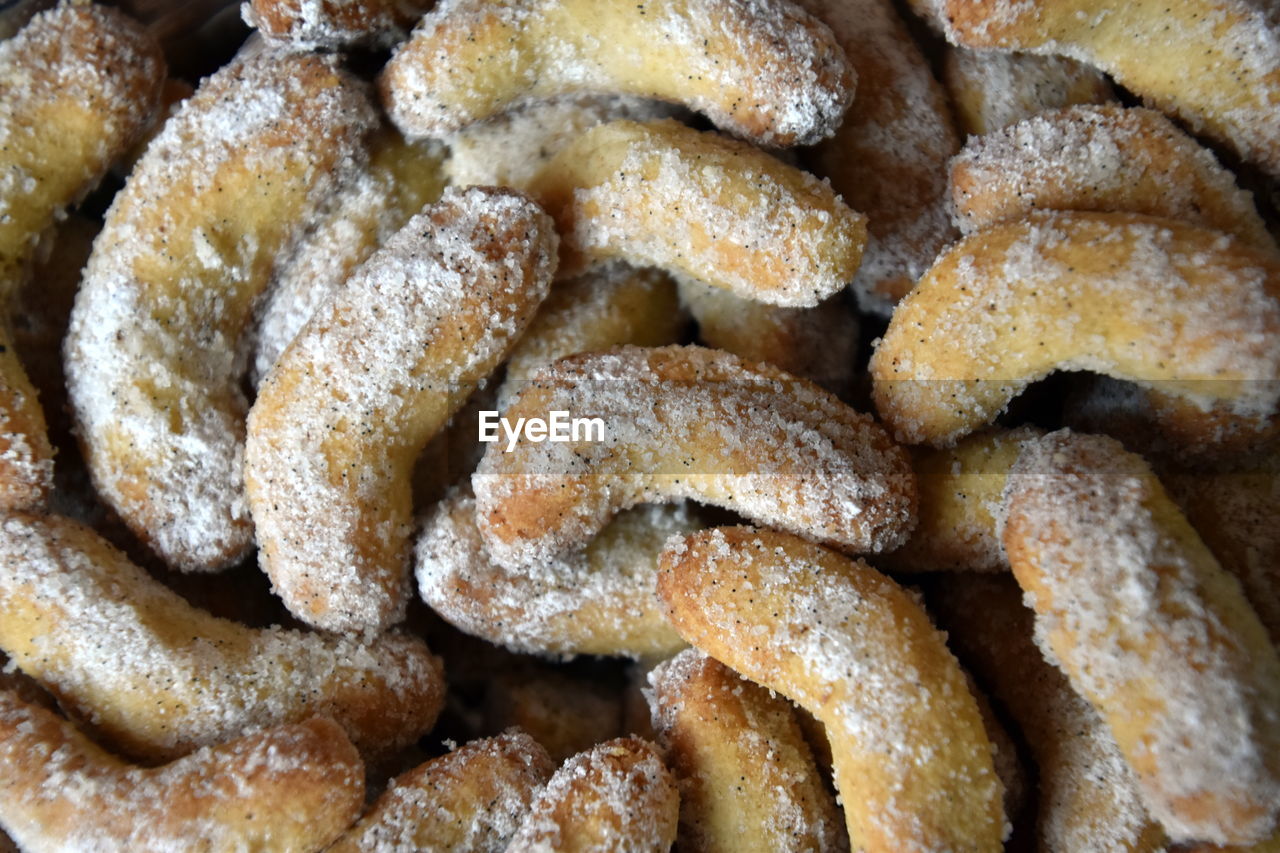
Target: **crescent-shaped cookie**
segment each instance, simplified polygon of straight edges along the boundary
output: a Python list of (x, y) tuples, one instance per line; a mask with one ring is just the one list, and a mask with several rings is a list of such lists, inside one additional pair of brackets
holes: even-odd
[(9, 692), (0, 692), (0, 759), (6, 771), (0, 779), (0, 823), (26, 850), (165, 851), (182, 849), (252, 850), (274, 853), (322, 850), (358, 815), (364, 799), (364, 764), (339, 725), (322, 717), (277, 727), (198, 751), (159, 767), (137, 767), (109, 754), (51, 711), (25, 703)]
[(1105, 75), (1093, 67), (1065, 57), (1040, 55), (1027, 53), (970, 50), (958, 47), (948, 47), (943, 53), (941, 73), (962, 136), (979, 136), (994, 132), (1042, 112), (1057, 110), (1077, 104), (1103, 104), (1115, 102), (1115, 96)]
[(427, 515), (415, 547), (416, 576), (420, 595), (442, 618), (465, 632), (518, 652), (555, 656), (588, 655), (622, 656), (643, 659), (662, 659), (686, 646), (668, 624), (655, 595), (657, 557), (668, 536), (698, 530), (699, 523), (683, 505), (640, 507), (618, 514), (583, 551), (570, 553), (534, 571), (508, 571), (492, 561), (476, 525), (474, 497), (461, 491), (447, 496)]
[(302, 330), (263, 382), (249, 418), (244, 483), (257, 532), (261, 565), (289, 610), (310, 625), (351, 634), (382, 631), (403, 617), (408, 598), (408, 555), (412, 516), (412, 470), (415, 458), (512, 348), (547, 294), (556, 259), (556, 236), (550, 219), (525, 196), (507, 189), (472, 187), (447, 190), (440, 201), (413, 218), (364, 264)]
[(736, 510), (756, 520), (852, 551), (885, 550), (902, 543), (914, 522), (915, 484), (905, 453), (868, 416), (858, 413), (825, 391), (770, 366), (746, 362), (727, 353), (696, 347), (624, 348), (566, 358), (542, 370), (503, 413), (508, 422), (562, 411), (602, 421), (603, 441), (586, 432), (567, 442), (518, 440), (514, 445), (490, 444), (473, 478), (478, 526), (494, 561), (513, 570), (584, 548), (617, 511), (640, 503), (690, 498)]
[(1184, 120), (1195, 132), (1208, 135), (1230, 147), (1237, 155), (1262, 167), (1272, 177), (1280, 177), (1280, 26), (1265, 3), (1248, 0), (1186, 0), (1178, 3), (1150, 0), (1110, 3), (1099, 0), (1034, 0), (1012, 3), (1001, 0), (944, 0), (948, 41), (971, 48), (1012, 50), (1064, 55), (1100, 68), (1149, 103)]
[(165, 74), (165, 63), (158, 44), (140, 25), (114, 9), (86, 4), (64, 4), (35, 16), (18, 34), (0, 43), (0, 448), (0, 509), (31, 509), (43, 504), (52, 488), (54, 451), (37, 393), (15, 349), (10, 319), (15, 293), (23, 283), (40, 241), (65, 211), (95, 185), (114, 161), (122, 157), (153, 120)]
[(1134, 773), (1145, 804), (1173, 838), (1240, 844), (1254, 843), (1271, 835), (1280, 817), (1280, 657), (1236, 580), (1224, 571), (1169, 497), (1147, 464), (1111, 438), (1061, 431), (1026, 441), (1006, 485), (1007, 521), (1002, 535), (1013, 572), (1035, 611), (1037, 642), (1102, 716)]
[(244, 420), (248, 406), (240, 382), (245, 362), (241, 339), (278, 256), (300, 233), (319, 204), (362, 157), (361, 138), (373, 125), (372, 106), (360, 83), (339, 69), (333, 57), (268, 50), (235, 60), (205, 80), (149, 146), (112, 204), (84, 276), (65, 346), (68, 383), (79, 435), (96, 489), (132, 530), (169, 564), (185, 570), (214, 570), (239, 562), (253, 546), (253, 531), (243, 487)]
[(514, 729), (497, 736), (473, 741), (395, 777), (356, 825), (343, 834), (325, 853), (395, 853), (399, 851), (436, 850), (463, 853), (497, 853), (505, 849), (542, 787), (556, 768), (544, 748), (528, 734)]
[(671, 539), (661, 559), (659, 593), (677, 630), (694, 645), (749, 678), (796, 701), (824, 724), (831, 743), (835, 776), (853, 849), (869, 851), (1000, 851), (1005, 831), (1001, 785), (995, 772), (991, 744), (961, 668), (915, 598), (867, 565), (790, 535), (744, 527), (726, 527)]
[(508, 853), (533, 853), (549, 850), (583, 853), (588, 851), (623, 850), (638, 853), (665, 853), (675, 840), (679, 797), (675, 781), (652, 743), (634, 736), (607, 741), (569, 759), (560, 767), (537, 798), (507, 849)]
[(1280, 256), (1247, 245), (1227, 235), (1180, 222), (1135, 214), (1062, 212), (996, 226), (962, 240), (945, 253), (896, 312), (870, 363), (877, 411), (901, 441), (946, 446), (991, 421), (1030, 383), (1056, 370), (1088, 370), (1135, 382), (1158, 402), (1165, 429), (1185, 443), (1204, 445), (1268, 436), (1280, 394)]
[(202, 746), (217, 744), (252, 729), (324, 715), (337, 721), (364, 755), (382, 758), (414, 741), (431, 727), (444, 701), (442, 664), (417, 637), (395, 634), (359, 641), (282, 628), (252, 629), (196, 608), (141, 570), (87, 527), (66, 519), (13, 514), (0, 521), (0, 645), (18, 667), (54, 694), (64, 709), (97, 738), (131, 756), (153, 761), (176, 758)]
[(1015, 222), (1038, 210), (1123, 211), (1170, 218), (1233, 234), (1243, 242), (1264, 250), (1276, 247), (1249, 194), (1238, 187), (1234, 176), (1219, 164), (1212, 154), (1153, 110), (1112, 106), (1080, 106), (1045, 112), (981, 137), (971, 138), (950, 165), (950, 192), (957, 223), (965, 235), (1001, 223)]
[(827, 178), (846, 203), (868, 217), (868, 245), (851, 287), (863, 310), (886, 317), (932, 263), (936, 255), (956, 236), (948, 214), (945, 163), (960, 147), (946, 95), (891, 0), (802, 0), (801, 5), (831, 27), (859, 76), (857, 98), (836, 133), (813, 149), (811, 161), (816, 173)]
[(529, 192), (553, 215), (562, 238), (561, 275), (573, 275), (592, 263), (621, 259), (637, 266), (652, 266), (728, 290), (743, 298), (785, 306), (812, 306), (843, 288), (857, 271), (866, 237), (865, 217), (849, 208), (826, 183), (750, 145), (712, 132), (700, 132), (672, 120), (643, 123), (620, 120), (593, 127), (561, 151), (529, 185)]
[(738, 675), (731, 669), (695, 649), (688, 649), (654, 668), (649, 675), (649, 694), (654, 730), (680, 788), (680, 815), (677, 843), (682, 850), (724, 853), (755, 851), (799, 850), (828, 853), (847, 849), (842, 817), (818, 770), (791, 705), (785, 698)]
[(1011, 576), (950, 575), (929, 586), (928, 606), (948, 635), (949, 644), (1009, 714), (1029, 748), (1038, 772), (1036, 819), (1037, 848), (1048, 853), (1072, 853), (1083, 850), (1113, 850), (1128, 853), (1161, 853), (1168, 849), (1168, 837), (1143, 804), (1133, 772), (1125, 760), (1105, 722), (1059, 670), (1046, 660), (1033, 639), (1033, 612), (1022, 603), (1022, 592)]
[(256, 307), (253, 330), (254, 350), (250, 373), (254, 386), (259, 385), (283, 352), (321, 305), (346, 283), (352, 272), (427, 204), (437, 201), (446, 183), (442, 170), (443, 151), (438, 144), (408, 142), (391, 127), (382, 127), (373, 134), (368, 145), (368, 163), (341, 186), (287, 257), (276, 266), (260, 306)]
[(250, 0), (244, 7), (244, 15), (247, 22), (270, 39), (287, 43), (299, 49), (320, 48), (334, 49), (360, 45), (385, 46), (405, 37), (406, 31), (431, 4), (428, 0)]
[(831, 134), (853, 96), (854, 74), (830, 31), (788, 0), (660, 0), (638, 3), (586, 0), (443, 0), (423, 19), (408, 42), (399, 49), (382, 74), (380, 88), (392, 119), (410, 136), (444, 136), (531, 99), (579, 93), (631, 95), (681, 103), (708, 116), (716, 126), (763, 145), (782, 147), (813, 142)]

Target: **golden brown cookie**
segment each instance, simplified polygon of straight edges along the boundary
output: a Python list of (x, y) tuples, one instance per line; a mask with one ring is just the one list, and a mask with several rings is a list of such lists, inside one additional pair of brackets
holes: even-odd
[(16, 514), (3, 517), (0, 541), (0, 646), (20, 669), (54, 694), (62, 707), (96, 737), (127, 754), (148, 760), (168, 760), (262, 727), (324, 715), (335, 719), (365, 756), (382, 757), (414, 741), (431, 727), (442, 705), (444, 688), (440, 662), (419, 639), (398, 633), (363, 642), (282, 628), (253, 629), (199, 610), (143, 572), (91, 530), (70, 520)]
[(179, 849), (289, 851), (311, 851), (325, 848), (358, 814), (364, 798), (364, 765), (340, 726), (323, 717), (276, 727), (198, 751), (160, 767), (137, 767), (110, 755), (53, 712), (25, 703), (9, 692), (0, 692), (0, 761), (6, 770), (0, 780), (0, 823), (27, 850), (162, 851)]
[(244, 420), (248, 406), (239, 382), (245, 365), (241, 339), (278, 256), (301, 233), (320, 204), (362, 155), (361, 138), (373, 125), (372, 105), (359, 82), (338, 69), (335, 58), (268, 50), (233, 62), (205, 80), (150, 145), (112, 205), (83, 279), (66, 344), (66, 368), (78, 431), (97, 490), (130, 527), (168, 563), (183, 570), (215, 570), (242, 560), (254, 542), (243, 486)]
[(1273, 833), (1280, 810), (1280, 657), (1235, 579), (1222, 569), (1144, 462), (1112, 439), (1062, 431), (1025, 442), (1006, 486), (1007, 519), (1003, 536), (1012, 569), (1036, 613), (1036, 641), (1103, 717), (1135, 775), (1145, 805), (1174, 838), (1240, 844), (1258, 842)]
[(549, 420), (555, 410), (599, 419), (599, 430), (586, 423), (576, 438), (564, 442), (524, 440), (491, 444), (473, 478), (477, 523), (493, 561), (511, 569), (525, 568), (586, 547), (616, 512), (636, 504), (689, 498), (731, 509), (761, 522), (851, 551), (881, 551), (900, 545), (914, 523), (915, 483), (905, 452), (891, 441), (879, 425), (826, 392), (766, 364), (746, 362), (727, 353), (698, 347), (626, 348), (565, 358), (542, 370), (503, 413), (510, 423), (522, 417)]
[(442, 136), (532, 99), (579, 93), (633, 95), (681, 103), (708, 116), (718, 127), (761, 144), (779, 147), (814, 142), (832, 133), (853, 95), (854, 75), (831, 32), (788, 0), (651, 0), (645, 3), (599, 2), (595, 0), (443, 0), (426, 16), (382, 73), (381, 90), (392, 119), (410, 136)]
[(1087, 370), (1135, 382), (1152, 401), (1163, 430), (1181, 445), (1195, 447), (1264, 440), (1272, 431), (1280, 390), (1280, 256), (1247, 245), (1227, 235), (1171, 220), (1126, 213), (1052, 212), (979, 232), (950, 247), (898, 309), (870, 362), (877, 411), (900, 440), (945, 447), (992, 421), (1026, 386), (1056, 370)]
[(553, 776), (534, 803), (507, 850), (511, 853), (551, 850), (575, 853), (615, 850), (658, 853), (669, 850), (675, 839), (679, 798), (675, 782), (653, 745), (639, 738), (629, 737), (607, 741), (568, 760)]
[(574, 275), (590, 264), (613, 260), (654, 267), (724, 289), (744, 298), (785, 306), (812, 306), (843, 288), (857, 271), (866, 235), (865, 217), (846, 206), (830, 186), (748, 144), (711, 132), (700, 132), (671, 120), (642, 123), (621, 120), (595, 126), (560, 152), (528, 187), (531, 194), (553, 215), (562, 236), (561, 275)]
[(994, 769), (992, 750), (977, 706), (958, 663), (913, 597), (871, 567), (790, 535), (744, 527), (726, 527), (670, 540), (661, 560), (659, 592), (678, 631), (694, 645), (753, 680), (788, 696), (823, 721), (832, 746), (835, 776), (853, 849), (871, 851), (932, 850), (1000, 850), (1005, 833), (1001, 785)]
[(350, 634), (382, 631), (402, 618), (408, 598), (408, 556), (412, 517), (412, 468), (419, 453), (509, 352), (547, 294), (555, 264), (556, 236), (550, 218), (526, 197), (509, 189), (473, 187), (447, 190), (440, 201), (413, 218), (363, 265), (302, 330), (265, 379), (249, 416), (244, 482), (256, 529), (260, 563), (289, 610), (309, 625)]

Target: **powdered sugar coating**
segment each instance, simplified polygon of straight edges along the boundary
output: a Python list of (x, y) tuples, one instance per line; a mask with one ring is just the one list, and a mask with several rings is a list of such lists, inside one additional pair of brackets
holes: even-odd
[(865, 565), (786, 534), (741, 527), (727, 527), (670, 539), (660, 561), (659, 592), (678, 631), (693, 644), (749, 678), (792, 699), (823, 722), (831, 742), (836, 781), (844, 808), (852, 849), (873, 851), (997, 850), (1006, 831), (990, 742), (962, 671), (918, 603), (891, 580)]
[[(1132, 381), (1161, 396), (1171, 423), (1181, 417), (1180, 410), (1215, 413), (1244, 431), (1264, 430), (1280, 399), (1280, 263), (1274, 253), (1253, 249), (1226, 235), (1173, 221), (1132, 213), (1050, 213), (992, 228), (962, 240), (945, 253), (896, 312), (871, 361), (876, 407), (900, 440), (946, 446), (991, 420), (1027, 385), (1055, 370), (1089, 370)], [(1219, 435), (1195, 436), (1197, 442), (1211, 445)]]
[(377, 632), (401, 619), (408, 599), (408, 543), (412, 514), (411, 473), (414, 459), (510, 350), (533, 317), (549, 288), (556, 257), (556, 236), (550, 219), (526, 197), (510, 190), (474, 187), (447, 190), (440, 201), (412, 219), (366, 262), (301, 331), (264, 382), (249, 418), (245, 473), (247, 492), (258, 535), (260, 563), (289, 610), (311, 625), (345, 633)]
[(660, 0), (643, 3), (600, 2), (587, 0), (445, 0), (423, 19), (408, 42), (399, 49), (383, 73), (381, 88), (391, 117), (408, 136), (444, 136), (529, 100), (571, 94), (622, 94), (678, 102), (707, 115), (720, 128), (762, 144), (778, 147), (815, 142), (833, 132), (853, 93), (854, 75), (829, 31), (787, 0)]
[(256, 28), (271, 40), (288, 44), (298, 49), (325, 48), (334, 49), (358, 45), (389, 47), (404, 38), (408, 28), (430, 5), (430, 0), (250, 0), (241, 5), (242, 18), (250, 26)]
[(0, 371), (6, 374), (0, 382), (0, 505), (7, 509), (34, 509), (43, 505), (53, 488), (53, 462), (54, 450), (47, 437), (47, 426), (40, 408), (36, 390), (22, 371), (21, 365), (7, 334), (0, 330), (0, 346), (5, 349), (0, 355)]
[(839, 809), (824, 783), (790, 704), (786, 699), (744, 678), (696, 649), (688, 649), (654, 668), (649, 675), (649, 700), (655, 733), (680, 787), (680, 821), (678, 839), (682, 849), (713, 850), (801, 850), (828, 853), (848, 850)]
[[(0, 295), (9, 314), (13, 296), (25, 278), (40, 239), (141, 135), (156, 108), (166, 67), (158, 45), (139, 25), (116, 11), (94, 6), (65, 4), (35, 16), (19, 34), (0, 43)], [(6, 319), (0, 327), (0, 505), (10, 510), (41, 506), (52, 488), (53, 452), (39, 399), (16, 353)]]
[(254, 630), (200, 611), (144, 573), (86, 527), (64, 519), (12, 515), (4, 520), (0, 539), (0, 645), (16, 664), (57, 696), (63, 708), (98, 737), (129, 754), (148, 759), (169, 759), (251, 730), (321, 714), (335, 718), (365, 755), (385, 754), (413, 741), (432, 725), (444, 698), (440, 663), (418, 638), (394, 634), (364, 642), (277, 628)]
[(1020, 590), (1011, 575), (979, 577), (959, 574), (947, 577), (931, 589), (928, 604), (962, 662), (973, 670), (1019, 727), (1038, 769), (1038, 803), (1036, 807), (1037, 848), (1050, 853), (1072, 853), (1084, 850), (1124, 851), (1128, 853), (1164, 853), (1169, 840), (1143, 805), (1133, 773), (1106, 724), (1089, 703), (1074, 690), (1064, 675), (1042, 656), (1033, 639), (1033, 612), (1022, 605)]
[(906, 456), (868, 416), (856, 412), (825, 391), (765, 364), (745, 362), (727, 353), (695, 347), (624, 348), (570, 357), (544, 368), (505, 411), (508, 420), (562, 410), (604, 420), (604, 441), (520, 442), (510, 452), (491, 444), (472, 479), (477, 499), (477, 522), (494, 562), (511, 569), (526, 569), (587, 545), (617, 511), (640, 503), (690, 498), (732, 509), (750, 518), (850, 550), (884, 550), (900, 544), (914, 523), (915, 483)]
[(598, 124), (620, 119), (643, 122), (679, 116), (685, 111), (670, 103), (626, 95), (570, 95), (526, 104), (479, 123), (469, 125), (446, 138), (450, 154), (445, 166), (446, 174), (453, 185), (492, 185), (526, 189), (546, 164), (580, 135)]
[(280, 851), (318, 848), (330, 842), (358, 812), (364, 797), (364, 769), (358, 755), (337, 725), (324, 718), (278, 727), (214, 747), (206, 747), (163, 767), (145, 768), (127, 765), (102, 750), (53, 713), (22, 702), (9, 693), (0, 694), (0, 759), (6, 771), (0, 782), (0, 821), (25, 849), (79, 851), (174, 851), (194, 849)]
[(668, 536), (698, 529), (697, 521), (684, 505), (638, 507), (619, 514), (583, 551), (569, 553), (531, 571), (510, 572), (495, 564), (489, 556), (475, 521), (475, 499), (461, 490), (444, 498), (426, 518), (415, 548), (417, 585), (423, 600), (455, 627), (517, 652), (566, 657), (587, 654), (659, 659), (685, 646), (666, 622), (656, 597), (656, 558)]
[(1140, 108), (1127, 109), (1117, 106), (1078, 106), (1042, 113), (988, 135), (971, 139), (950, 165), (950, 192), (958, 227), (967, 235), (1000, 222), (1013, 222), (1036, 210), (1076, 210), (1127, 211), (1177, 219), (1233, 234), (1246, 243), (1265, 250), (1276, 246), (1255, 208), (1251, 194), (1239, 188), (1234, 177), (1211, 154), (1158, 113)]
[(23, 268), (43, 232), (92, 186), (149, 124), (158, 103), (166, 66), (158, 44), (135, 22), (115, 10), (93, 5), (65, 3), (35, 16), (16, 36), (0, 42), (0, 213), (0, 287), (6, 295), (19, 285)]
[(964, 135), (982, 135), (991, 133), (1044, 112), (1079, 104), (1103, 104), (1116, 102), (1115, 95), (1105, 75), (1092, 66), (1059, 56), (1046, 56), (1026, 53), (970, 50), (951, 46), (943, 56), (942, 79), (950, 96), (959, 128)]
[(444, 156), (440, 144), (406, 142), (393, 129), (383, 127), (371, 139), (368, 165), (350, 178), (328, 202), (323, 213), (274, 272), (266, 294), (259, 307), (252, 332), (254, 356), (249, 377), (255, 386), (260, 384), (283, 351), (324, 302), (344, 285), (351, 273), (425, 205), (438, 199), (445, 182), (439, 166)]
[(861, 257), (866, 234), (865, 218), (845, 205), (827, 184), (747, 144), (710, 132), (701, 133), (671, 120), (642, 123), (620, 120), (594, 127), (562, 151), (533, 182), (529, 191), (554, 216), (563, 239), (561, 274), (574, 274), (592, 262), (620, 259), (637, 266), (654, 266), (728, 290), (744, 298), (785, 306), (812, 306), (843, 288), (853, 277)]
[(238, 383), (247, 359), (240, 338), (277, 255), (300, 232), (315, 207), (359, 157), (359, 140), (374, 118), (361, 86), (338, 71), (333, 58), (266, 51), (231, 63), (205, 81), (152, 142), (112, 205), (86, 271), (66, 343), (68, 384), (80, 434), (97, 491), (168, 563), (187, 570), (216, 569), (241, 559), (253, 542), (242, 482), (245, 400)]
[(854, 103), (836, 134), (814, 151), (816, 172), (827, 177), (846, 203), (868, 217), (867, 249), (851, 286), (862, 309), (887, 317), (895, 304), (927, 270), (940, 250), (956, 236), (948, 216), (944, 165), (959, 147), (946, 97), (890, 0), (802, 0), (801, 5), (831, 27), (858, 74), (859, 86)]
[(1274, 832), (1280, 809), (1280, 659), (1234, 578), (1225, 573), (1167, 496), (1145, 463), (1114, 440), (1062, 431), (1026, 442), (1006, 486), (1008, 517), (1003, 537), (1013, 570), (1036, 613), (1036, 641), (1105, 719), (1135, 774), (1145, 803), (1174, 838), (1248, 845)]
[(326, 853), (412, 853), (416, 851), (468, 851), (472, 853), (498, 853), (506, 849), (534, 799), (556, 768), (544, 748), (524, 731), (512, 730), (495, 737), (473, 741), (394, 778), (361, 820), (328, 849)]
[(1098, 67), (1149, 103), (1184, 120), (1194, 132), (1209, 135), (1231, 147), (1239, 157), (1258, 164), (1273, 178), (1280, 176), (1280, 46), (1280, 23), (1271, 4), (1252, 0), (1192, 0), (1176, 4), (1151, 0), (1113, 4), (1090, 0), (1070, 0), (1049, 4), (1027, 0), (945, 0), (948, 41), (972, 48), (994, 48), (1063, 55)]
[(675, 782), (653, 745), (637, 736), (610, 740), (569, 759), (561, 766), (532, 805), (531, 810), (507, 848), (510, 853), (550, 853), (564, 849), (634, 851), (640, 853), (668, 851), (675, 839), (679, 798)]

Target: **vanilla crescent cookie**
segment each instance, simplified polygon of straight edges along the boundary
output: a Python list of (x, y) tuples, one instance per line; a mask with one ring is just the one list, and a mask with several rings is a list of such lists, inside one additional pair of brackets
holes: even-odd
[(381, 853), (385, 851), (441, 850), (475, 853), (505, 850), (533, 800), (556, 768), (543, 747), (527, 733), (514, 729), (492, 738), (473, 741), (395, 777), (358, 823), (341, 836), (325, 853)]
[(1001, 784), (994, 770), (992, 746), (962, 670), (918, 602), (891, 580), (864, 564), (787, 534), (742, 527), (725, 527), (669, 540), (661, 559), (659, 591), (675, 628), (692, 644), (747, 677), (792, 699), (824, 723), (832, 748), (835, 780), (843, 805), (852, 849), (873, 853), (893, 851), (1000, 851), (1005, 833)]
[(1264, 250), (1276, 247), (1249, 194), (1237, 186), (1235, 177), (1218, 163), (1212, 154), (1155, 111), (1115, 106), (1079, 106), (1039, 114), (982, 137), (972, 137), (950, 165), (950, 192), (958, 226), (967, 235), (995, 224), (1016, 221), (1037, 210), (1125, 211), (1166, 217), (1233, 234), (1243, 242)]
[(391, 117), (407, 135), (441, 137), (530, 100), (578, 93), (633, 95), (680, 103), (705, 114), (717, 127), (763, 145), (782, 147), (815, 142), (833, 132), (852, 97), (855, 77), (844, 54), (828, 29), (787, 0), (653, 0), (643, 3), (580, 0), (443, 0), (426, 16), (384, 69), (379, 86)]
[(55, 695), (64, 709), (96, 737), (129, 755), (148, 760), (168, 760), (257, 728), (324, 715), (337, 721), (364, 755), (380, 758), (411, 743), (432, 726), (443, 703), (444, 685), (440, 662), (418, 638), (394, 633), (364, 642), (282, 628), (252, 629), (199, 610), (142, 571), (90, 529), (67, 519), (13, 514), (0, 521), (0, 644), (16, 666)]
[(0, 43), (0, 509), (33, 508), (43, 503), (52, 487), (53, 451), (38, 394), (15, 351), (9, 317), (16, 292), (22, 284), (41, 240), (69, 206), (79, 200), (148, 127), (159, 100), (166, 67), (159, 45), (141, 26), (115, 10), (84, 4), (64, 4), (35, 16), (18, 34)]
[(849, 550), (882, 551), (902, 543), (914, 522), (915, 482), (906, 455), (869, 416), (858, 413), (827, 392), (767, 364), (746, 362), (727, 353), (693, 346), (654, 348), (627, 347), (565, 358), (541, 370), (506, 409), (504, 419), (549, 418), (555, 410), (601, 421), (603, 437), (585, 432), (567, 442), (521, 440), (511, 445), (490, 444), (473, 478), (478, 526), (494, 562), (510, 569), (524, 569), (585, 547), (618, 511), (640, 503), (689, 498), (732, 509), (752, 519)]
[(557, 237), (549, 217), (526, 197), (511, 190), (475, 187), (446, 190), (440, 201), (413, 218), (356, 272), (299, 334), (264, 381), (249, 416), (245, 468), (246, 488), (257, 532), (260, 563), (289, 610), (310, 625), (352, 634), (381, 631), (402, 618), (408, 598), (408, 555), (412, 516), (412, 468), (417, 455), (509, 352), (545, 298), (555, 266)]
[(868, 239), (863, 259), (851, 286), (863, 310), (887, 317), (955, 234), (948, 212), (945, 164), (960, 146), (944, 91), (890, 0), (801, 0), (801, 5), (831, 27), (857, 73), (859, 82), (856, 100), (837, 132), (814, 149), (811, 160), (817, 174), (827, 177), (845, 202), (868, 217)]
[(149, 146), (112, 205), (85, 273), (65, 346), (69, 391), (85, 456), (99, 494), (167, 563), (185, 570), (212, 570), (234, 564), (248, 553), (254, 537), (243, 490), (243, 437), (247, 402), (239, 384), (246, 360), (241, 338), (278, 255), (303, 229), (317, 205), (361, 157), (361, 136), (373, 126), (372, 106), (359, 83), (338, 69), (335, 58), (268, 50), (234, 61), (204, 81)]
[(1235, 579), (1222, 569), (1143, 460), (1112, 439), (1061, 431), (1025, 442), (1006, 486), (1007, 519), (1003, 535), (1012, 570), (1036, 613), (1036, 640), (1048, 658), (1056, 663), (1105, 720), (1134, 773), (1145, 804), (1173, 838), (1240, 844), (1258, 842), (1276, 830), (1280, 809), (1280, 657)]
[(446, 183), (442, 168), (443, 152), (439, 144), (408, 142), (391, 127), (380, 127), (369, 140), (368, 163), (329, 197), (323, 211), (286, 258), (279, 262), (255, 315), (251, 380), (258, 386), (284, 350), (320, 306), (344, 285), (351, 273), (425, 205), (438, 199)]
[(1280, 385), (1280, 258), (1227, 235), (1171, 220), (1126, 213), (1054, 212), (987, 229), (958, 242), (945, 253), (898, 308), (872, 358), (873, 399), (881, 416), (900, 441), (946, 446), (993, 420), (1024, 387), (1056, 370), (1088, 370), (1135, 382), (1159, 405), (1162, 427), (1188, 444), (1206, 445), (1265, 437), (1273, 430)]
[(1064, 55), (1100, 68), (1147, 102), (1182, 119), (1195, 132), (1207, 135), (1229, 146), (1237, 155), (1260, 166), (1273, 178), (1280, 177), (1280, 27), (1273, 10), (1258, 0), (1188, 0), (1176, 4), (1155, 0), (1109, 3), (1098, 0), (1027, 0), (1013, 4), (1004, 0), (942, 0), (947, 18), (946, 33), (950, 42), (975, 49), (1000, 49)]
[(1021, 590), (1011, 576), (951, 575), (932, 584), (927, 602), (953, 649), (1009, 714), (1029, 747), (1038, 771), (1038, 796), (1035, 814), (1037, 849), (1050, 853), (1073, 853), (1085, 850), (1112, 850), (1130, 853), (1164, 853), (1170, 840), (1143, 805), (1134, 775), (1103, 720), (1085, 698), (1076, 693), (1064, 675), (1044, 658), (1033, 639), (1033, 613), (1021, 602)]
[(656, 736), (681, 790), (678, 841), (681, 850), (714, 851), (847, 851), (840, 811), (824, 784), (796, 718), (792, 705), (784, 698), (748, 680), (696, 649), (688, 649), (656, 667), (649, 675), (649, 699)]
[(307, 851), (323, 849), (357, 816), (364, 799), (364, 767), (357, 752), (338, 725), (323, 717), (276, 727), (198, 751), (161, 767), (137, 767), (110, 755), (53, 712), (24, 702), (9, 692), (0, 692), (0, 759), (6, 770), (0, 781), (0, 825), (27, 850), (164, 851), (182, 849), (275, 851)]
[(465, 632), (517, 652), (562, 657), (578, 655), (622, 656), (640, 659), (662, 659), (686, 646), (666, 621), (655, 595), (657, 557), (668, 536), (695, 531), (700, 526), (685, 506), (641, 506), (618, 514), (583, 551), (566, 554), (534, 571), (508, 571), (491, 560), (476, 524), (475, 500), (467, 491), (459, 490), (446, 496), (427, 516), (415, 546), (415, 570), (420, 596), (446, 621)]
[(845, 205), (826, 183), (750, 145), (712, 132), (700, 132), (672, 120), (643, 123), (620, 120), (596, 126), (562, 150), (529, 185), (529, 192), (554, 216), (562, 238), (561, 275), (573, 275), (592, 263), (620, 259), (637, 266), (652, 266), (728, 290), (744, 298), (785, 306), (812, 306), (843, 288), (857, 271), (866, 237), (866, 218)]
[(507, 849), (508, 853), (532, 853), (536, 851), (633, 851), (637, 853), (665, 853), (675, 841), (679, 798), (675, 782), (653, 745), (637, 736), (609, 740), (569, 759), (560, 767), (537, 798)]

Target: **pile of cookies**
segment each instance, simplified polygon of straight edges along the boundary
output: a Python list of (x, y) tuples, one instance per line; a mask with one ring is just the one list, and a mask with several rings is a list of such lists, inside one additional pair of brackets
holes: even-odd
[(0, 827), (21, 850), (443, 850), (1268, 851), (1280, 844), (1280, 217), (1280, 17), (1262, 0), (1107, 3), (1072, 0), (598, 0), (251, 0), (242, 13), (254, 31), (221, 68), (193, 85), (170, 76), (157, 34), (113, 7), (63, 0), (0, 43), (0, 546)]

